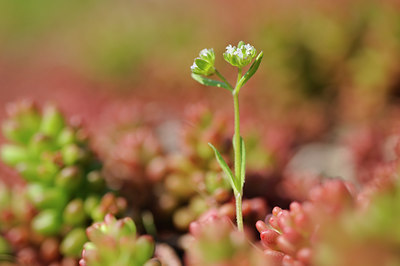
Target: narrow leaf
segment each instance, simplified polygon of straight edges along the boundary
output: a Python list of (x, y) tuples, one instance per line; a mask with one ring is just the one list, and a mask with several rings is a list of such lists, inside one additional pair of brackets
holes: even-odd
[(258, 69), (263, 57), (263, 51), (261, 51), (249, 69), (243, 76), (238, 83), (238, 88), (240, 88), (255, 74)]
[(224, 88), (230, 91), (232, 91), (226, 83), (219, 81), (214, 80), (207, 78), (204, 77), (200, 75), (192, 73), (192, 78), (200, 83), (200, 84), (208, 86), (212, 86)]
[(245, 171), (246, 165), (246, 158), (245, 143), (242, 137), (240, 137), (241, 147), (241, 170), (240, 183), (240, 187), (242, 191), (244, 186), (246, 170)]
[(213, 149), (217, 160), (220, 166), (226, 175), (227, 176), (232, 188), (235, 192), (239, 191), (237, 186), (235, 180), (234, 176), (231, 170), (224, 160), (221, 155), (215, 147), (210, 143), (207, 144)]

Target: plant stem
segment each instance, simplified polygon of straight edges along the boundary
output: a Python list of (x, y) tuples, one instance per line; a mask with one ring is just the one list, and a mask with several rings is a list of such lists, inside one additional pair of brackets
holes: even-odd
[(242, 192), (238, 193), (235, 193), (236, 211), (236, 217), (238, 230), (242, 232), (243, 230), (243, 225), (242, 208)]
[(240, 140), (240, 125), (239, 108), (239, 104), (238, 95), (236, 92), (233, 94), (234, 106), (234, 124), (235, 122), (234, 129), (234, 142), (235, 146), (234, 153), (235, 158), (234, 162), (235, 168), (235, 176), (237, 180), (239, 180), (241, 172), (241, 160), (240, 147), (241, 149)]
[[(236, 86), (233, 92), (234, 110), (234, 121), (235, 125), (234, 134), (234, 145), (235, 147), (234, 152), (235, 160), (234, 158), (235, 172), (235, 177), (238, 184), (240, 184), (241, 172), (241, 154), (240, 131), (240, 125), (239, 102), (239, 89), (236, 83)], [(243, 231), (242, 205), (242, 189), (240, 185), (239, 186), (240, 191), (235, 192), (236, 211), (236, 215), (237, 225), (239, 231)], [(241, 77), (242, 71), (243, 70), (239, 69), (237, 83)]]
[[(240, 182), (241, 168), (241, 155), (240, 151), (241, 147), (240, 142), (240, 129), (239, 106), (238, 95), (236, 91), (233, 95), (234, 101), (235, 126), (234, 142), (235, 144), (234, 154), (235, 158), (234, 160), (235, 170), (235, 177), (238, 184)], [(242, 205), (242, 188), (240, 187), (238, 188), (241, 190), (236, 193), (235, 191), (236, 210), (236, 214), (237, 226), (239, 231), (243, 231)]]
[(214, 67), (215, 73), (225, 84), (227, 84), (231, 91), (233, 92), (234, 89), (233, 88), (230, 84), (220, 72), (215, 68)]

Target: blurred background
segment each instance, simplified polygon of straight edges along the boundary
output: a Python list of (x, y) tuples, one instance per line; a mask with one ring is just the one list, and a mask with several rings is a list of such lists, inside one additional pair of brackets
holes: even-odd
[(200, 50), (213, 47), (217, 54), (216, 65), (220, 71), (233, 80), (236, 73), (222, 58), (225, 46), (243, 40), (254, 45), (258, 51), (263, 50), (265, 55), (259, 71), (242, 91), (241, 110), (244, 123), (256, 121), (262, 127), (275, 126), (286, 128), (296, 135), (297, 144), (331, 138), (333, 133), (350, 127), (380, 129), (388, 131), (397, 130), (396, 122), (390, 122), (396, 117), (400, 94), (400, 5), (395, 1), (361, 1), (353, 0), (321, 1), (257, 0), (249, 2), (234, 0), (211, 1), (151, 0), (144, 1), (126, 0), (110, 1), (100, 0), (76, 1), (26, 0), (26, 1), (0, 1), (0, 118), (4, 118), (6, 102), (27, 98), (40, 102), (51, 101), (59, 104), (65, 113), (81, 117), (92, 131), (96, 133), (101, 117), (111, 113), (120, 106), (142, 106), (140, 113), (151, 120), (180, 119), (184, 107), (201, 102), (210, 105), (212, 109), (231, 115), (231, 103), (224, 90), (199, 85), (190, 78), (190, 66)]

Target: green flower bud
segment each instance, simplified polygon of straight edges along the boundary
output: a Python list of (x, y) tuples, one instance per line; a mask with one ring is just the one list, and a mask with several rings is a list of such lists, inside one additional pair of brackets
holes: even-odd
[(223, 55), (224, 59), (229, 63), (234, 66), (241, 68), (242, 68), (250, 63), (255, 58), (256, 54), (256, 49), (252, 46), (249, 44), (244, 44), (244, 42), (240, 41), (237, 47), (235, 46), (229, 45), (226, 47), (226, 51)]
[(1, 147), (1, 157), (2, 161), (8, 165), (13, 166), (17, 164), (28, 160), (29, 158), (27, 150), (23, 147), (15, 145), (7, 144), (6, 144)]
[(66, 224), (74, 226), (81, 225), (86, 221), (87, 217), (87, 216), (84, 210), (84, 204), (82, 199), (75, 199), (71, 201), (70, 201), (64, 210), (63, 215), (63, 219)]
[(42, 122), (40, 126), (40, 131), (50, 136), (57, 136), (62, 129), (65, 125), (64, 117), (63, 116), (56, 107), (52, 105), (49, 105), (44, 108)]
[(199, 53), (199, 57), (195, 58), (194, 62), (191, 68), (192, 73), (200, 75), (208, 76), (214, 74), (215, 72), (214, 63), (215, 65), (215, 54), (213, 49), (209, 49), (204, 49)]
[(69, 191), (72, 191), (78, 188), (82, 185), (83, 179), (83, 175), (82, 171), (79, 167), (75, 166), (71, 166), (63, 168), (56, 177), (55, 181), (55, 185), (58, 187), (66, 189)]
[(60, 215), (57, 210), (44, 210), (39, 213), (32, 221), (32, 226), (33, 230), (40, 234), (48, 236), (49, 235), (53, 235), (58, 234), (61, 228), (62, 224), (61, 220)]
[(63, 255), (70, 257), (79, 258), (81, 255), (83, 247), (87, 240), (88, 240), (86, 234), (85, 229), (81, 228), (75, 228), (66, 235), (61, 243), (60, 248), (61, 251)]

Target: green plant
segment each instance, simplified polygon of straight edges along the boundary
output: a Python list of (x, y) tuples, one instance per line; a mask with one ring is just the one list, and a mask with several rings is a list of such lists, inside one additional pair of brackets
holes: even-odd
[[(235, 196), (237, 225), (239, 230), (243, 231), (242, 204), (243, 188), (245, 180), (245, 164), (246, 156), (244, 139), (240, 136), (239, 96), (240, 90), (243, 86), (256, 72), (261, 62), (263, 55), (263, 51), (256, 56), (256, 49), (249, 44), (240, 41), (237, 46), (227, 45), (226, 51), (223, 55), (225, 60), (233, 66), (238, 68), (238, 77), (234, 88), (215, 67), (215, 54), (213, 49), (203, 49), (195, 60), (193, 65), (191, 66), (192, 78), (204, 85), (209, 86), (221, 87), (226, 89), (232, 93), (234, 105), (235, 127), (233, 139), (234, 157), (234, 175), (216, 148), (210, 142), (209, 144), (214, 151), (218, 162), (229, 180)], [(254, 58), (256, 58), (246, 73), (243, 76), (243, 68), (252, 62)], [(210, 79), (206, 77), (215, 74), (222, 80), (220, 81)]]
[(103, 222), (98, 222), (87, 228), (87, 234), (90, 241), (85, 244), (80, 263), (81, 266), (114, 265), (136, 266), (143, 265), (149, 266), (156, 265), (160, 265), (155, 259), (151, 259), (153, 256), (155, 248), (154, 240), (148, 235), (137, 236), (136, 226), (132, 219), (127, 217), (117, 220), (112, 214), (107, 214), (105, 217)]
[[(126, 208), (126, 200), (116, 196), (107, 188), (102, 172), (102, 164), (89, 146), (87, 135), (81, 126), (69, 124), (58, 108), (52, 105), (46, 105), (42, 110), (30, 101), (21, 101), (7, 107), (9, 117), (2, 125), (3, 134), (8, 142), (0, 147), (0, 159), (6, 164), (16, 170), (27, 183), (25, 188), (18, 194), (20, 205), (6, 203), (14, 201), (12, 193), (9, 198), (4, 192), (0, 199), (0, 203), (4, 202), (0, 208), (0, 214), (7, 212), (15, 215), (14, 219), (5, 219), (0, 215), (0, 233), (6, 233), (19, 227), (39, 235), (44, 239), (55, 238), (61, 238), (60, 251), (64, 256), (76, 259), (80, 256), (83, 244), (87, 241), (84, 228), (93, 222), (102, 220), (108, 212), (119, 216)], [(27, 237), (27, 242), (34, 242), (33, 237)], [(31, 204), (33, 208), (24, 207)], [(35, 209), (30, 212), (25, 210)], [(16, 251), (20, 247), (15, 247)]]

